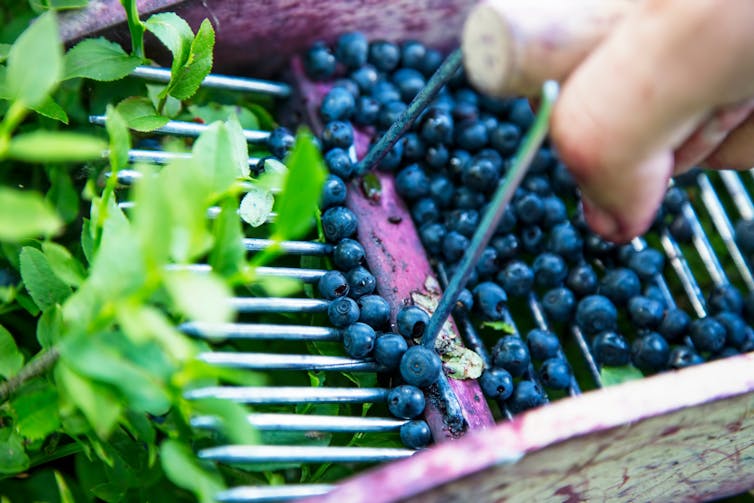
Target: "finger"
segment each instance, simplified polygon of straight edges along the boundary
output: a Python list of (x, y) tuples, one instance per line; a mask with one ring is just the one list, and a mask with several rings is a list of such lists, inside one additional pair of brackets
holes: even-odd
[[(611, 240), (624, 241), (646, 230), (660, 202), (673, 167), (673, 152), (718, 106), (740, 100), (749, 90), (737, 76), (754, 36), (738, 26), (743, 21), (707, 0), (648, 0), (621, 23), (603, 44), (576, 70), (565, 84), (553, 114), (552, 136), (559, 153), (580, 184), (591, 211), (594, 230)], [(754, 15), (754, 3), (736, 1), (729, 3), (746, 24)]]
[(723, 143), (707, 157), (703, 164), (704, 166), (711, 167), (718, 169), (733, 169), (742, 170), (754, 167), (754, 114), (750, 114), (745, 121), (728, 135)]

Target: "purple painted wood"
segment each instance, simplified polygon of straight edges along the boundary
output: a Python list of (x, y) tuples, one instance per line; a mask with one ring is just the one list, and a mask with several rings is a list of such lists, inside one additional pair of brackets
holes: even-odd
[(305, 500), (309, 502), (383, 503), (407, 500), (414, 502), (559, 501), (699, 501), (739, 493), (754, 486), (754, 352), (585, 394), (545, 406), (518, 416), (513, 420), (428, 449), (410, 458), (385, 465), (344, 482), (326, 496)]
[[(347, 205), (359, 218), (358, 239), (365, 248), (369, 268), (376, 277), (378, 291), (391, 305), (393, 327), (398, 309), (406, 304), (423, 303), (422, 307), (428, 307), (425, 303), (438, 300), (441, 293), (439, 284), (431, 268), (408, 210), (396, 191), (392, 174), (375, 172), (381, 188), (378, 197), (366, 197), (358, 179), (349, 184)], [(494, 421), (476, 379), (451, 379), (450, 384), (460, 403), (469, 431), (491, 426)], [(310, 123), (315, 130), (321, 129), (317, 105), (330, 88), (327, 84), (312, 82), (305, 77), (300, 59), (295, 58), (291, 65), (294, 78)], [(440, 411), (430, 400), (425, 415), (432, 429), (435, 440), (439, 441), (460, 436), (464, 432), (454, 431), (447, 426)], [(364, 156), (369, 147), (372, 131), (356, 129), (355, 134), (355, 148), (359, 158)], [(451, 318), (452, 336), (460, 342), (457, 328)]]

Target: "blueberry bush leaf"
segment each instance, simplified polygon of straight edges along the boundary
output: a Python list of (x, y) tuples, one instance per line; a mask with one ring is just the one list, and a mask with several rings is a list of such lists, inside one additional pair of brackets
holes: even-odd
[(631, 365), (624, 366), (618, 367), (603, 366), (600, 372), (601, 379), (604, 386), (610, 386), (634, 380), (640, 379), (644, 376), (638, 369)]
[(150, 100), (145, 97), (129, 97), (120, 102), (117, 106), (116, 109), (126, 122), (129, 128), (141, 132), (149, 132), (164, 126), (170, 119), (159, 114)]
[(24, 358), (19, 350), (13, 337), (7, 329), (0, 325), (0, 375), (7, 378), (18, 373), (24, 362)]
[(127, 54), (119, 45), (104, 38), (86, 39), (78, 43), (65, 54), (64, 61), (64, 71), (63, 80), (78, 77), (87, 78), (99, 81), (112, 81), (120, 79), (126, 76), (142, 63), (140, 58)]
[(16, 190), (5, 187), (0, 187), (0, 208), (4, 209), (0, 213), (0, 241), (20, 241), (41, 235), (47, 236), (56, 233), (62, 226), (62, 221), (48, 202), (39, 193)]
[(192, 451), (185, 445), (175, 440), (167, 440), (162, 443), (160, 451), (162, 466), (169, 478), (177, 485), (193, 492), (201, 503), (211, 503), (215, 501), (215, 495), (225, 487), (218, 473), (209, 472), (198, 464)]
[(205, 18), (191, 43), (188, 58), (185, 65), (179, 69), (163, 92), (163, 97), (169, 95), (181, 100), (187, 99), (195, 94), (201, 83), (211, 70), (213, 62), (213, 52), (215, 41), (215, 34), (210, 21)]
[(24, 284), (37, 306), (43, 311), (56, 304), (61, 303), (71, 294), (71, 288), (55, 275), (44, 254), (40, 250), (26, 245), (21, 251), (20, 258), (21, 274)]
[(17, 135), (11, 139), (7, 154), (8, 158), (29, 163), (49, 163), (87, 161), (102, 158), (107, 146), (102, 139), (89, 134), (70, 131), (55, 131), (38, 130)]
[(144, 24), (145, 28), (158, 38), (172, 54), (173, 58), (171, 66), (171, 80), (176, 78), (180, 69), (185, 66), (189, 59), (191, 51), (191, 46), (194, 39), (194, 35), (188, 23), (174, 13), (170, 12), (166, 12), (153, 15), (148, 18)]
[(242, 199), (240, 205), (240, 209), (239, 213), (241, 218), (246, 222), (253, 227), (258, 227), (262, 225), (266, 222), (274, 204), (274, 198), (272, 192), (259, 186), (252, 186)]

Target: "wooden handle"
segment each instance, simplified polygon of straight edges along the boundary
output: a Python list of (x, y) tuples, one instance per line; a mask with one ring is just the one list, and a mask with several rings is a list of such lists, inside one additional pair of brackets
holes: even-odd
[(464, 25), (462, 40), (464, 63), (469, 81), (482, 92), (499, 97), (520, 95), (535, 96), (540, 92), (541, 86), (548, 79), (562, 81), (636, 4), (639, 0), (485, 0), (473, 8)]

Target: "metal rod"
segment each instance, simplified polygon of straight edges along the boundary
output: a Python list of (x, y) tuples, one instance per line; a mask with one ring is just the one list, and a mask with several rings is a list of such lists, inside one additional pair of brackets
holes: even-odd
[[(212, 206), (207, 208), (206, 217), (211, 220), (217, 218), (221, 212), (221, 208), (218, 206)], [(122, 210), (131, 210), (135, 208), (135, 202), (131, 201), (124, 201), (118, 203), (118, 207)], [(276, 221), (277, 217), (277, 212), (270, 212), (267, 216), (265, 223), (272, 223)], [(240, 209), (235, 212), (240, 215)]]
[(331, 327), (324, 327), (300, 325), (266, 324), (238, 323), (215, 323), (192, 321), (180, 324), (178, 329), (188, 335), (214, 340), (237, 339), (277, 340), (298, 341), (339, 341), (341, 337), (339, 330)]
[[(660, 290), (667, 305), (674, 308), (676, 307), (676, 303), (668, 286), (663, 275), (661, 273), (654, 276), (653, 280), (655, 284)], [(636, 237), (630, 242), (635, 251), (642, 251), (648, 247), (644, 239), (640, 237)]]
[(587, 367), (594, 382), (597, 387), (603, 387), (600, 370), (599, 366), (594, 358), (589, 345), (584, 335), (579, 328), (574, 323), (571, 327), (571, 332), (583, 357), (587, 364)]
[(747, 220), (754, 219), (754, 205), (743, 184), (737, 173), (729, 170), (720, 170), (719, 175), (724, 183), (742, 217)]
[(518, 150), (511, 166), (503, 181), (499, 186), (472, 239), (455, 273), (452, 277), (430, 320), (421, 342), (426, 348), (433, 348), (437, 337), (460, 293), (466, 285), (469, 276), (479, 259), (486, 245), (494, 233), (507, 205), (524, 176), (530, 164), (547, 133), (550, 113), (558, 93), (558, 84), (549, 80), (543, 86), (542, 97), (535, 121)]
[(217, 386), (194, 389), (186, 392), (184, 396), (188, 399), (219, 398), (250, 404), (287, 404), (310, 403), (354, 403), (385, 402), (389, 390), (382, 388), (323, 388), (301, 387), (229, 387)]
[(236, 487), (220, 492), (215, 496), (215, 500), (220, 503), (273, 503), (289, 501), (302, 498), (320, 496), (326, 494), (336, 486), (324, 484), (287, 484), (278, 486), (244, 486)]
[(332, 254), (333, 248), (331, 244), (308, 241), (284, 241), (278, 243), (270, 239), (252, 238), (247, 238), (242, 241), (247, 251), (261, 251), (277, 243), (284, 252), (290, 254), (321, 256)]
[[(221, 89), (233, 91), (259, 93), (285, 98), (289, 97), (291, 93), (291, 89), (289, 85), (278, 82), (246, 78), (216, 74), (208, 74), (201, 83), (201, 87)], [(144, 66), (138, 66), (129, 74), (133, 77), (140, 78), (146, 80), (164, 83), (169, 82), (171, 77), (171, 70), (167, 68)]]
[(300, 370), (313, 371), (376, 372), (379, 367), (374, 361), (357, 360), (345, 357), (304, 354), (251, 353), (221, 352), (206, 352), (198, 355), (198, 359), (203, 362), (219, 366), (259, 370)]
[[(256, 413), (247, 415), (248, 423), (259, 430), (270, 431), (310, 431), (333, 432), (384, 432), (395, 431), (409, 421), (400, 419), (372, 417), (313, 415), (276, 413)], [(192, 428), (215, 429), (221, 425), (220, 420), (213, 416), (198, 416), (191, 419)]]
[(700, 288), (694, 277), (682, 252), (678, 244), (670, 234), (668, 230), (664, 229), (661, 233), (660, 238), (667, 257), (669, 258), (671, 265), (675, 271), (688, 298), (697, 316), (701, 318), (706, 316), (706, 309), (705, 300)]
[(717, 286), (723, 285), (729, 283), (726, 273), (722, 267), (712, 246), (708, 239), (694, 210), (690, 203), (685, 203), (682, 208), (682, 214), (688, 220), (693, 233), (692, 241), (706, 268), (713, 282)]
[[(197, 137), (208, 129), (210, 125), (181, 121), (171, 121), (167, 122), (164, 126), (154, 129), (149, 133), (166, 134), (170, 134), (180, 136)], [(247, 142), (254, 143), (260, 143), (266, 141), (270, 135), (269, 131), (255, 130), (243, 130), (243, 134)], [(90, 123), (101, 126), (105, 124), (105, 115), (93, 115), (89, 117)]]
[[(255, 274), (259, 277), (278, 277), (296, 279), (306, 283), (316, 283), (326, 272), (325, 270), (283, 267), (276, 267), (260, 266), (255, 268)], [(207, 273), (212, 271), (210, 264), (168, 264), (165, 269), (175, 271), (187, 271), (199, 273)]]
[(197, 455), (200, 459), (231, 463), (314, 463), (337, 462), (341, 463), (360, 462), (381, 462), (402, 459), (412, 455), (417, 451), (400, 448), (344, 447), (316, 446), (294, 446), (290, 445), (278, 446), (248, 445), (228, 445), (200, 450)]
[(452, 51), (422, 89), (414, 98), (405, 110), (368, 152), (364, 158), (357, 164), (356, 169), (357, 173), (362, 174), (374, 167), (394, 145), (405, 131), (408, 130), (421, 113), (430, 103), (441, 89), (456, 73), (462, 67), (462, 54), (460, 48)]
[[(193, 154), (186, 152), (175, 152), (156, 150), (131, 149), (128, 153), (128, 161), (131, 163), (138, 163), (167, 164), (172, 161), (179, 160), (190, 159)], [(258, 157), (248, 157), (248, 164), (251, 166), (255, 166), (263, 159)]]
[(232, 307), (239, 312), (258, 313), (265, 313), (288, 312), (303, 313), (322, 312), (327, 310), (329, 302), (321, 299), (298, 298), (256, 297), (235, 297), (228, 300)]

